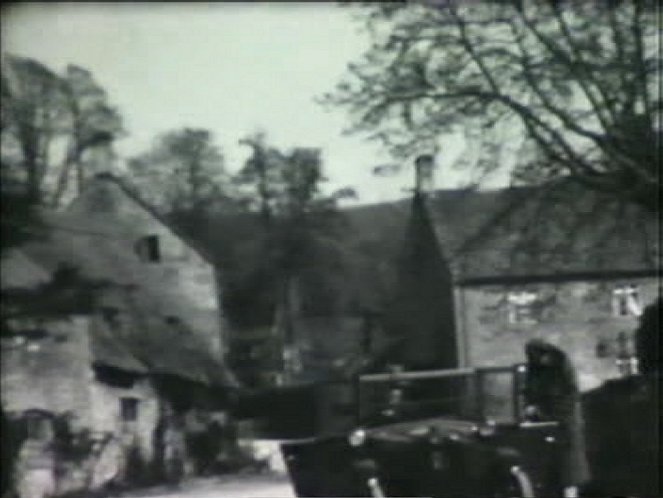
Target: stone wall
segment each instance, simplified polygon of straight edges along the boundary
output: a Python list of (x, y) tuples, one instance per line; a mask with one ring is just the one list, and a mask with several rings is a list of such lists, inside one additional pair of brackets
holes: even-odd
[(93, 376), (90, 366), (91, 358), (88, 332), (89, 320), (87, 316), (72, 316), (74, 317), (45, 320), (33, 320), (11, 321), (10, 325), (21, 331), (45, 331), (45, 336), (32, 338), (27, 333), (2, 339), (2, 363), (1, 388), (4, 409), (10, 413), (33, 409), (42, 409), (57, 413), (75, 411), (82, 424), (89, 423), (91, 415), (90, 406), (90, 386)]
[[(92, 403), (92, 428), (96, 431), (111, 432), (117, 436), (124, 448), (135, 445), (140, 449), (141, 455), (147, 462), (153, 458), (153, 434), (158, 422), (159, 410), (159, 403), (156, 393), (147, 379), (138, 379), (130, 388), (115, 387), (107, 384), (96, 382), (92, 385), (91, 391)], [(121, 410), (122, 398), (129, 398), (137, 400), (136, 420), (130, 421), (122, 421)]]
[[(79, 435), (87, 430), (95, 441), (106, 441), (99, 455), (92, 455), (88, 463), (81, 464), (71, 461), (61, 461), (62, 470), (58, 483), (61, 492), (84, 488), (88, 482), (88, 470), (93, 472), (92, 486), (101, 485), (107, 480), (126, 472), (126, 461), (131, 447), (138, 447), (143, 461), (147, 463), (153, 458), (153, 437), (159, 413), (158, 398), (148, 378), (137, 378), (133, 384), (120, 387), (97, 380), (93, 368), (89, 333), (91, 321), (89, 316), (72, 316), (74, 317), (43, 320), (14, 320), (9, 323), (20, 333), (2, 339), (2, 369), (1, 382), (3, 409), (11, 417), (20, 418), (25, 410), (38, 409), (45, 410), (59, 416), (66, 414), (72, 432)], [(135, 420), (123, 420), (121, 406), (123, 398), (138, 400)], [(109, 440), (105, 440), (106, 435), (112, 436)], [(40, 329), (45, 333), (36, 335)]]
[[(134, 259), (136, 279), (139, 283), (136, 293), (145, 295), (147, 301), (159, 303), (160, 311), (164, 319), (172, 316), (177, 317), (199, 334), (217, 358), (221, 358), (226, 346), (226, 342), (219, 302), (215, 268), (186, 242), (130, 195), (112, 179), (97, 178), (89, 182), (83, 193), (73, 202), (68, 211), (108, 227), (117, 236), (115, 242), (120, 243), (125, 251)], [(138, 247), (147, 237), (154, 237), (158, 246), (158, 261), (141, 257)]]
[[(492, 285), (457, 287), (457, 308), (461, 349), (466, 365), (478, 366), (503, 365), (524, 361), (524, 344), (532, 338), (541, 338), (556, 345), (569, 354), (570, 358), (577, 370), (580, 389), (586, 390), (596, 386), (607, 379), (619, 376), (616, 358), (619, 334), (623, 332), (630, 340), (638, 323), (637, 316), (615, 316), (612, 304), (612, 294), (615, 287), (634, 284), (639, 287), (640, 301), (643, 306), (653, 301), (657, 295), (658, 283), (655, 278), (640, 278), (624, 280), (578, 281), (559, 283), (534, 283), (521, 286), (511, 285)], [(508, 297), (509, 293), (523, 291), (531, 292), (537, 295), (531, 319), (515, 323), (510, 319)]]

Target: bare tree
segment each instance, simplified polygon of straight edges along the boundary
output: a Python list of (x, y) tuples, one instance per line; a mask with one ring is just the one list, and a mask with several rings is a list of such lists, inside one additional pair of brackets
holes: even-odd
[[(656, 213), (658, 209), (661, 120), (659, 36), (656, 3), (648, 0), (592, 1), (528, 0), (469, 2), (451, 0), (430, 2), (365, 3), (365, 22), (374, 43), (359, 62), (349, 65), (349, 74), (322, 102), (348, 109), (356, 130), (382, 141), (397, 156), (408, 156), (434, 145), (441, 135), (463, 128), (472, 147), (483, 149), (484, 156), (470, 165), (484, 169), (495, 168), (498, 151), (503, 147), (517, 145), (512, 177), (516, 183), (538, 183), (565, 176), (589, 189), (602, 191)], [(509, 127), (515, 129), (514, 138), (506, 140), (498, 133)]]

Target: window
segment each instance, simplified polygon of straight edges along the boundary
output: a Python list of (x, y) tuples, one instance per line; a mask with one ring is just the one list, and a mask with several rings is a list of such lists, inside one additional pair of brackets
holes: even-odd
[(626, 376), (635, 374), (637, 371), (637, 358), (635, 354), (635, 349), (633, 337), (626, 332), (621, 331), (616, 338), (616, 365), (621, 375)]
[(157, 235), (150, 235), (142, 238), (137, 241), (134, 246), (134, 250), (142, 262), (157, 262), (161, 261), (161, 256), (160, 252), (159, 239)]
[(120, 413), (122, 421), (129, 422), (136, 421), (138, 417), (138, 410), (139, 400), (136, 398), (131, 398), (128, 397), (120, 399)]
[(595, 354), (597, 358), (609, 358), (612, 354), (612, 350), (611, 343), (608, 339), (600, 338), (596, 344), (595, 350)]
[(639, 289), (634, 285), (623, 285), (615, 288), (612, 292), (612, 306), (613, 316), (623, 317), (630, 316), (640, 316), (642, 312)]
[(512, 324), (530, 324), (536, 322), (534, 307), (538, 297), (537, 293), (529, 291), (515, 291), (507, 293), (508, 322)]

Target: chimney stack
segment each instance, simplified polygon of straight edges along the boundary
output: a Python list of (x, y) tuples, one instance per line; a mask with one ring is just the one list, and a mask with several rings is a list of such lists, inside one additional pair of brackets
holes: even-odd
[(433, 172), (435, 166), (433, 154), (425, 154), (418, 156), (415, 160), (415, 193), (428, 194), (432, 192), (434, 188)]

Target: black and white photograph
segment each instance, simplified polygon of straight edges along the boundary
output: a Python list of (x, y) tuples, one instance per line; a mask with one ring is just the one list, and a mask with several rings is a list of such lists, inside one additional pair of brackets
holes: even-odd
[(656, 0), (404, 0), (385, 2), (6, 2), (1, 8), (1, 138), (0, 368), (2, 498), (607, 498), (663, 497), (661, 450), (661, 183), (663, 100), (663, 9)]

